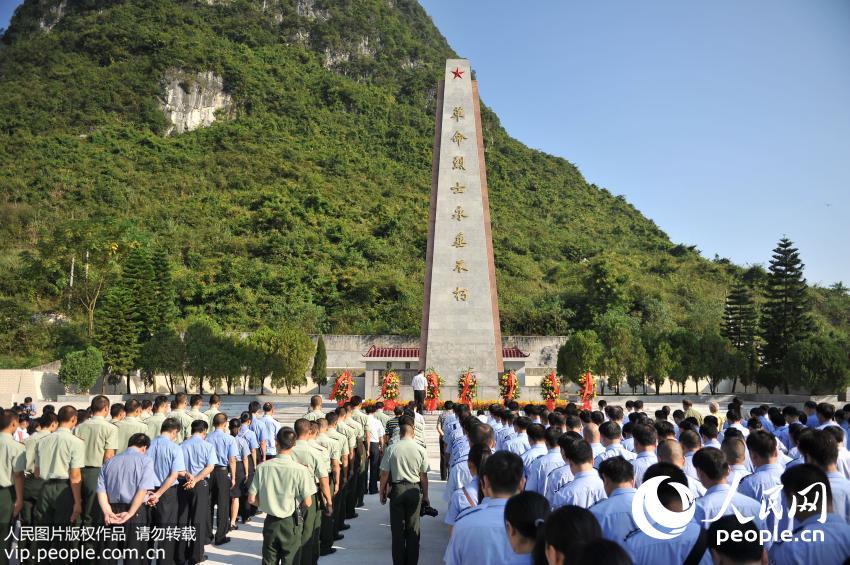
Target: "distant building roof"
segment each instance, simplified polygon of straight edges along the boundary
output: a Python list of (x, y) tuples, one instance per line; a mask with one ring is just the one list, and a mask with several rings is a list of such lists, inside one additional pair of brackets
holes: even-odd
[[(418, 359), (420, 355), (420, 347), (385, 347), (372, 345), (363, 357), (367, 359)], [(502, 351), (504, 359), (517, 359), (529, 357), (529, 355), (518, 348), (519, 347), (512, 346), (510, 347), (504, 347)]]
[(503, 358), (505, 359), (524, 358), (529, 357), (529, 354), (524, 352), (514, 345), (510, 347), (503, 347)]
[(420, 350), (420, 347), (385, 347), (372, 345), (364, 356), (364, 358), (388, 358), (397, 359), (401, 358), (408, 359), (418, 359)]

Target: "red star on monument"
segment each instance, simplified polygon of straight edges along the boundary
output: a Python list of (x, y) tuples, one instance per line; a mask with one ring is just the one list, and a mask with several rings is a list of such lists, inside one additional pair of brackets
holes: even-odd
[(456, 67), (456, 69), (452, 71), (451, 71), (454, 76), (453, 78), (457, 79), (458, 78), (463, 78), (463, 73), (465, 72)]

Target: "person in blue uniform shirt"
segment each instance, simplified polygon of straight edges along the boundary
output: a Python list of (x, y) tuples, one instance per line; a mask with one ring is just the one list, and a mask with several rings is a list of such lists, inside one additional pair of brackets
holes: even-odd
[(636, 457), (632, 462), (634, 469), (635, 486), (639, 487), (642, 481), (643, 475), (646, 469), (653, 464), (657, 463), (658, 459), (656, 454), (657, 434), (654, 427), (647, 424), (636, 424), (633, 428), (633, 435)]
[(728, 483), (730, 469), (722, 450), (711, 447), (701, 449), (694, 455), (693, 460), (700, 482), (707, 489), (704, 495), (696, 499), (697, 509), (695, 516), (696, 521), (706, 530), (717, 517), (734, 514), (735, 510), (742, 516), (748, 518), (752, 517), (754, 522), (759, 529), (765, 529), (765, 521), (759, 516), (760, 510), (760, 503), (753, 499), (744, 495), (739, 492), (729, 493), (731, 487)]
[[(187, 475), (182, 448), (174, 441), (182, 427), (181, 423), (173, 418), (166, 418), (161, 425), (161, 434), (155, 438), (147, 452), (147, 456), (152, 460), (156, 480), (155, 491), (147, 502), (152, 508), (151, 517), (153, 526), (162, 528), (178, 526), (179, 506), (179, 489), (186, 484)], [(176, 557), (177, 542), (170, 535), (159, 544), (165, 554), (158, 561), (159, 565), (183, 562)]]
[(565, 465), (558, 443), (558, 441), (562, 434), (561, 430), (557, 426), (552, 426), (545, 431), (544, 439), (547, 450), (545, 454), (534, 461), (530, 465), (527, 473), (526, 490), (537, 492), (542, 495), (546, 495), (547, 480), (550, 473), (561, 466)]
[(106, 461), (101, 468), (96, 487), (97, 500), (107, 526), (123, 526), (126, 536), (126, 542), (109, 541), (106, 545), (112, 549), (135, 549), (137, 553), (124, 559), (126, 565), (140, 565), (150, 561), (144, 558), (148, 543), (138, 541), (138, 529), (148, 525), (147, 514), (144, 504), (149, 492), (157, 485), (153, 461), (145, 455), (151, 442), (145, 433), (136, 433), (128, 439), (128, 448), (120, 454)]
[(523, 558), (514, 552), (508, 539), (505, 524), (504, 510), (508, 499), (523, 490), (524, 484), (522, 459), (516, 454), (500, 450), (488, 458), (481, 471), (480, 484), (484, 497), (479, 505), (462, 513), (455, 525), (444, 556), (444, 565), (464, 565), (472, 563), (483, 565), (518, 565), (523, 563)]
[[(623, 546), (632, 558), (634, 565), (683, 564), (697, 543), (700, 536), (701, 528), (695, 520), (691, 520), (682, 532), (671, 539), (658, 539), (649, 535), (639, 528), (635, 529), (626, 537)], [(670, 483), (678, 483), (683, 486), (687, 485), (687, 479), (683, 470), (671, 463), (662, 462), (651, 466), (644, 475), (644, 484), (656, 477), (665, 477), (658, 485), (657, 498), (669, 512), (682, 513), (695, 501), (683, 501), (679, 491)], [(694, 562), (700, 565), (712, 565), (712, 559), (704, 544), (701, 555)], [(663, 533), (671, 533), (652, 521), (653, 526)]]
[(545, 433), (546, 429), (540, 424), (531, 424), (526, 431), (529, 443), (529, 447), (524, 453), (520, 454), (524, 464), (526, 480), (528, 478), (530, 468), (532, 463), (547, 453), (547, 449), (545, 441)]
[(637, 527), (634, 521), (632, 511), (632, 503), (636, 490), (634, 486), (634, 472), (631, 463), (622, 457), (618, 456), (607, 459), (600, 464), (598, 471), (602, 479), (607, 498), (600, 500), (589, 508), (599, 522), (603, 537), (621, 544), (626, 536)]
[(598, 468), (602, 461), (611, 457), (621, 456), (630, 462), (636, 458), (636, 454), (624, 448), (621, 444), (622, 435), (620, 426), (616, 421), (610, 420), (600, 425), (599, 429), (601, 442), (605, 449), (602, 453), (596, 456), (594, 460), (594, 466)]
[(545, 489), (543, 494), (550, 504), (554, 501), (555, 493), (568, 483), (572, 481), (574, 477), (568, 462), (566, 462), (563, 455), (565, 447), (574, 441), (582, 439), (581, 435), (573, 431), (569, 431), (562, 434), (558, 440), (558, 446), (561, 459), (563, 463), (561, 466), (555, 468), (547, 475)]
[(807, 429), (806, 433), (800, 435), (798, 447), (806, 463), (813, 464), (825, 472), (830, 483), (832, 498), (832, 511), (850, 524), (850, 481), (837, 470), (838, 446), (835, 437), (826, 430), (815, 430)]
[(514, 427), (514, 423), (517, 417), (516, 415), (508, 410), (503, 412), (503, 426), (497, 435), (497, 444), (496, 449), (497, 451), (506, 450), (507, 442), (515, 438), (516, 436), (516, 432)]
[(190, 541), (182, 537), (178, 542), (178, 556), (185, 558), (190, 565), (194, 565), (205, 560), (203, 550), (208, 538), (208, 523), (210, 512), (210, 477), (217, 461), (217, 455), (213, 445), (205, 441), (208, 424), (205, 420), (195, 420), (191, 426), (191, 437), (185, 440), (180, 446), (182, 450), (187, 473), (191, 475), (186, 486), (181, 490), (179, 523), (195, 528), (195, 541)]
[(277, 455), (275, 440), (278, 431), (282, 425), (274, 418), (274, 406), (270, 401), (263, 404), (263, 415), (261, 419), (265, 425), (269, 438), (266, 445), (266, 459), (272, 458)]
[(805, 424), (807, 427), (814, 428), (818, 427), (819, 424), (817, 414), (817, 403), (813, 401), (809, 400), (804, 403), (803, 412), (806, 417)]
[[(776, 541), (769, 551), (769, 562), (773, 565), (793, 565), (806, 564), (829, 565), (843, 565), (850, 554), (850, 525), (839, 516), (829, 511), (832, 503), (832, 492), (826, 472), (814, 465), (806, 463), (789, 468), (781, 476), (785, 505), (790, 509), (796, 506), (791, 541)], [(812, 491), (805, 495), (799, 494), (812, 485), (823, 485), (822, 489), (816, 488), (815, 491), (826, 495), (815, 497)], [(802, 504), (803, 499), (810, 504)]]
[(472, 479), (464, 485), (454, 491), (449, 501), (448, 508), (446, 513), (445, 522), (449, 527), (449, 533), (456, 522), (460, 514), (467, 509), (479, 505), (479, 476), (480, 470), (488, 457), (493, 453), (487, 445), (476, 445), (471, 448), (468, 457), (467, 463)]
[(736, 480), (738, 483), (751, 473), (745, 465), (746, 457), (746, 445), (742, 439), (735, 437), (730, 437), (725, 439), (721, 445), (721, 449), (725, 456), (730, 468), (730, 474), (728, 478), (728, 483), (737, 487)]
[[(252, 422), (250, 412), (245, 411), (240, 414), (240, 420), (241, 426), (239, 430), (238, 435), (246, 441), (251, 451), (250, 466), (250, 473), (252, 477), (256, 466), (263, 460), (259, 453), (260, 447), (260, 443), (256, 434), (250, 427)], [(247, 523), (256, 512), (256, 507), (247, 503), (247, 495), (242, 497), (240, 504), (240, 511), (239, 513), (243, 523)]]
[(530, 447), (527, 432), (528, 427), (531, 425), (531, 420), (527, 417), (523, 416), (516, 419), (514, 423), (514, 428), (516, 435), (514, 438), (506, 442), (504, 449), (505, 450), (518, 455), (522, 455)]
[(569, 466), (574, 478), (555, 492), (551, 504), (554, 509), (567, 505), (575, 505), (584, 508), (589, 508), (599, 500), (606, 498), (603, 482), (600, 478), (598, 473), (593, 467), (593, 457), (590, 445), (585, 440), (581, 439), (570, 442), (562, 447), (562, 453)]
[[(782, 466), (777, 463), (777, 451), (776, 440), (773, 435), (762, 430), (758, 430), (749, 434), (746, 439), (746, 443), (755, 471), (741, 481), (738, 488), (738, 492), (755, 500), (760, 503), (770, 504), (773, 508), (778, 508), (780, 504), (779, 491), (774, 491), (774, 487), (781, 484)], [(772, 512), (768, 515), (767, 524), (768, 529), (773, 530), (776, 513)]]
[(253, 468), (251, 457), (251, 450), (248, 443), (243, 436), (239, 436), (239, 432), (241, 424), (239, 418), (234, 418), (229, 421), (228, 427), (231, 435), (235, 440), (237, 445), (238, 453), (236, 464), (235, 484), (230, 493), (231, 501), (229, 530), (238, 530), (236, 522), (242, 511), (243, 506), (247, 505), (247, 492), (252, 480)]
[(472, 480), (468, 465), (468, 454), (473, 445), (485, 445), (491, 449), (495, 448), (494, 432), (491, 426), (480, 422), (476, 417), (469, 417), (464, 422), (467, 427), (467, 435), (463, 437), (462, 451), (459, 452), (450, 469), (446, 488), (447, 492), (443, 494), (445, 499), (449, 503), (452, 493)]
[(583, 437), (591, 446), (593, 452), (594, 458), (604, 452), (605, 448), (601, 442), (601, 436), (599, 431), (598, 424), (591, 421), (584, 425), (581, 431)]
[(236, 461), (239, 455), (237, 443), (229, 433), (227, 416), (223, 413), (217, 413), (213, 419), (214, 430), (208, 434), (205, 441), (213, 445), (216, 455), (211, 487), (210, 504), (210, 524), (212, 519), (213, 507), (218, 507), (215, 534), (213, 540), (215, 545), (221, 545), (229, 542), (230, 538), (226, 535), (230, 528), (230, 493), (235, 485), (236, 477)]
[(257, 401), (252, 401), (249, 405), (248, 411), (250, 416), (250, 421), (249, 428), (256, 435), (259, 446), (257, 454), (259, 463), (265, 460), (267, 451), (270, 445), (270, 443), (273, 450), (275, 438), (269, 435), (269, 429), (264, 420), (261, 411), (261, 404)]

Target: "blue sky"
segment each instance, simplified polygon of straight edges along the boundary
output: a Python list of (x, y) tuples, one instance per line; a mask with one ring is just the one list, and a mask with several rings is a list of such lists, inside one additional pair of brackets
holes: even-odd
[(609, 0), (602, 2), (519, 2), (503, 0), (420, 0), (455, 50), (473, 62), (483, 101), (495, 109), (510, 134), (531, 146), (566, 158), (577, 165), (588, 180), (624, 196), (677, 241), (697, 245), (708, 258), (718, 254), (742, 264), (766, 263), (777, 240), (785, 234), (799, 246), (810, 282), (850, 281), (850, 27), (850, 2), (843, 0), (793, 1), (789, 0), (713, 0), (705, 2)]
[[(850, 47), (850, 3), (845, 0), (715, 0), (700, 2), (673, 0), (607, 0), (603, 2), (487, 0), (419, 0), (456, 51), (472, 60), (484, 102), (495, 109), (509, 133), (528, 145), (566, 158), (577, 165), (589, 181), (624, 196), (670, 235), (673, 241), (697, 245), (708, 258), (718, 254), (742, 264), (766, 263), (777, 240), (787, 234), (800, 248), (810, 283), (850, 282)], [(16, 0), (0, 0), (0, 28), (5, 26)]]

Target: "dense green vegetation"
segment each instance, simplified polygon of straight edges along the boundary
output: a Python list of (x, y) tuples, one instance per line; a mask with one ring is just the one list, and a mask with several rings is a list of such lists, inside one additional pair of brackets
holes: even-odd
[[(811, 305), (799, 251), (788, 238), (782, 238), (774, 250), (762, 293), (762, 307), (758, 309), (753, 298), (753, 291), (744, 279), (738, 279), (726, 299), (722, 322), (718, 327), (709, 316), (703, 324), (679, 324), (670, 317), (658, 314), (640, 319), (623, 300), (622, 281), (606, 271), (593, 271), (587, 281), (589, 294), (598, 298), (592, 302), (597, 311), (592, 317), (589, 329), (577, 331), (559, 349), (557, 363), (558, 375), (579, 384), (586, 371), (608, 377), (601, 384), (602, 393), (608, 385), (618, 393), (624, 381), (633, 392), (651, 383), (658, 395), (662, 384), (669, 380), (671, 393), (674, 382), (682, 393), (688, 380), (694, 380), (696, 393), (700, 380), (707, 380), (710, 394), (715, 394), (721, 382), (732, 379), (732, 393), (739, 381), (746, 388), (752, 384), (789, 393), (791, 389), (820, 394), (844, 391), (850, 383), (850, 360), (847, 354), (850, 343), (845, 336), (832, 330), (817, 332), (811, 321)], [(829, 292), (846, 293), (839, 285)]]
[[(174, 346), (159, 317), (174, 319), (170, 326), (184, 331), (197, 316), (213, 322), (225, 334), (286, 325), (315, 333), (418, 333), (421, 314), (436, 82), (452, 50), (415, 0), (237, 0), (208, 3), (177, 0), (67, 0), (62, 18), (48, 15), (60, 0), (26, 0), (14, 17), (0, 47), (0, 366), (36, 364), (95, 343), (121, 347), (103, 355), (125, 374), (121, 359), (146, 359), (139, 350), (149, 341)], [(679, 327), (702, 335), (720, 330), (725, 294), (737, 278), (759, 292), (768, 276), (760, 267), (744, 270), (724, 260), (707, 261), (694, 247), (675, 243), (622, 197), (591, 184), (566, 160), (535, 151), (510, 138), (490, 109), (482, 110), (503, 333), (510, 334), (561, 334), (594, 327), (604, 342), (628, 331), (648, 336), (670, 335)], [(159, 107), (162, 76), (170, 68), (221, 75), (235, 106), (212, 127), (165, 138), (166, 119)], [(137, 303), (139, 317), (119, 321), (114, 314), (138, 299), (124, 283), (140, 246), (151, 252), (154, 271), (173, 279), (175, 310), (166, 314)], [(818, 332), (846, 341), (850, 324), (850, 298), (843, 289), (808, 289)], [(122, 345), (102, 337), (115, 329), (99, 327), (99, 320), (120, 322), (148, 335)], [(647, 337), (629, 363), (658, 364), (665, 340)], [(44, 313), (64, 313), (69, 323), (46, 324)], [(625, 360), (607, 356), (617, 371)], [(46, 33), (41, 23), (56, 24)]]

